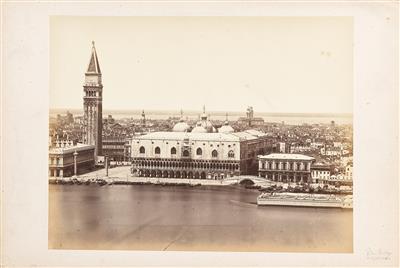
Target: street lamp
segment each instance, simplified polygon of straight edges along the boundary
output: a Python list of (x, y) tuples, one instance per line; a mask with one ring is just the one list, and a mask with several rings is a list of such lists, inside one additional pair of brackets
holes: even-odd
[(76, 150), (73, 154), (74, 160), (74, 177), (78, 176), (77, 175), (77, 156), (78, 154)]
[(106, 177), (108, 177), (108, 155), (105, 155), (105, 161), (106, 173)]

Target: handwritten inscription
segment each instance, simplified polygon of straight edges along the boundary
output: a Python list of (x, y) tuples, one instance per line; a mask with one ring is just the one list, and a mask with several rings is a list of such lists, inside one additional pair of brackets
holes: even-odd
[(372, 260), (391, 260), (392, 254), (392, 252), (380, 249), (374, 249), (368, 248), (366, 253), (367, 257), (367, 259)]

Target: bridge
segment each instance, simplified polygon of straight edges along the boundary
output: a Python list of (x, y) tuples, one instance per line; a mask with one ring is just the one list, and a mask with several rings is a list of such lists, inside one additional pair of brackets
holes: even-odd
[(242, 175), (238, 176), (231, 177), (224, 179), (225, 184), (226, 183), (235, 184), (243, 184), (259, 186), (268, 186), (271, 182), (265, 178), (263, 177), (254, 176), (248, 175)]

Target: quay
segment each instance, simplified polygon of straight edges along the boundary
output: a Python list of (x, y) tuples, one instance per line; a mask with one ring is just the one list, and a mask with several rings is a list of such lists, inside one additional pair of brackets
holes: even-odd
[(166, 185), (186, 185), (197, 186), (201, 185), (216, 186), (223, 186), (232, 185), (236, 183), (236, 181), (230, 180), (213, 180), (201, 179), (203, 180), (195, 179), (183, 179), (165, 178), (137, 177), (133, 177), (129, 176), (125, 178), (121, 177), (109, 177), (87, 176), (76, 176), (78, 177), (49, 178), (49, 183), (54, 184), (85, 184), (96, 183), (101, 185), (110, 184), (108, 185), (117, 184), (143, 184)]
[(97, 182), (101, 184), (143, 184), (188, 185), (197, 185), (220, 186), (234, 185), (242, 182), (251, 181), (254, 187), (267, 187), (271, 185), (271, 182), (263, 178), (260, 178), (256, 176), (236, 176), (223, 179), (199, 179), (177, 178), (147, 177), (132, 176), (130, 172), (130, 166), (117, 166), (119, 167), (109, 168), (107, 172), (104, 168), (80, 175), (69, 177), (49, 177), (49, 183), (64, 183), (64, 184), (76, 182), (79, 184), (88, 182), (92, 183)]
[(217, 180), (213, 179), (199, 179), (177, 178), (147, 177), (143, 177), (133, 176), (130, 174), (129, 167), (119, 166), (120, 167), (111, 168), (105, 173), (103, 168), (83, 175), (68, 177), (49, 177), (49, 184), (82, 184), (86, 185), (93, 184), (97, 184), (101, 186), (117, 184), (122, 185), (149, 185), (147, 184), (166, 186), (225, 186), (242, 185), (249, 189), (257, 189), (264, 193), (305, 193), (343, 195), (352, 195), (352, 190), (335, 188), (331, 186), (328, 188), (324, 188), (317, 184), (310, 184), (304, 187), (295, 183), (287, 183), (272, 181), (262, 177), (246, 175), (241, 175)]

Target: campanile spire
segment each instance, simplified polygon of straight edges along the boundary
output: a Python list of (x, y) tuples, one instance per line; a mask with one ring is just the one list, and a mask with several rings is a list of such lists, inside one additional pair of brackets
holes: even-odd
[(95, 46), (95, 42), (93, 40), (92, 42), (92, 50), (90, 59), (88, 67), (86, 73), (94, 73), (101, 74), (100, 66), (99, 63)]

